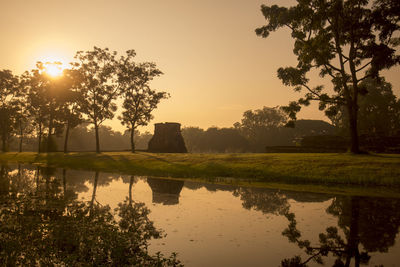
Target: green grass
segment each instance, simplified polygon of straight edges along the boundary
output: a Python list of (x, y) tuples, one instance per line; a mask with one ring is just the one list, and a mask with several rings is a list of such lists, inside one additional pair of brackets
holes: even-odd
[(140, 175), (145, 175), (163, 177), (190, 178), (211, 178), (226, 177), (246, 179), (261, 182), (298, 183), (304, 184), (337, 185), (380, 186), (400, 187), (400, 155), (357, 155), (333, 153), (287, 154), (165, 154), (138, 152), (134, 154), (128, 152), (90, 153), (58, 153), (40, 154), (28, 152), (21, 153), (0, 153), (0, 161), (5, 161), (44, 164), (57, 167), (92, 170)]

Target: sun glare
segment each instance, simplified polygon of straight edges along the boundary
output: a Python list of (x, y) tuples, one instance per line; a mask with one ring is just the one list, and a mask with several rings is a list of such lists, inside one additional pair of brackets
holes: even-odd
[(62, 75), (63, 73), (64, 68), (62, 63), (60, 62), (47, 62), (44, 64), (45, 70), (45, 72), (49, 75), (53, 77), (57, 77)]

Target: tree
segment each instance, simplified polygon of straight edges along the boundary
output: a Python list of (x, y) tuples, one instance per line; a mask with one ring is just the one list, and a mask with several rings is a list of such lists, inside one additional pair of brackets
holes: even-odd
[[(65, 105), (68, 94), (69, 84), (64, 77), (53, 78), (45, 71), (48, 66), (61, 64), (58, 62), (45, 62), (47, 63), (37, 62), (36, 69), (31, 70), (31, 72), (25, 72), (22, 77), (21, 85), (27, 93), (27, 108), (35, 126), (38, 138), (38, 152), (40, 153), (44, 150), (48, 152), (55, 151), (56, 149), (55, 141), (53, 139), (53, 135), (62, 132), (62, 122), (63, 106)], [(42, 143), (42, 137), (45, 132), (47, 126), (47, 135), (46, 142)]]
[(115, 82), (115, 58), (116, 52), (110, 52), (108, 48), (103, 49), (96, 47), (91, 51), (81, 51), (77, 52), (75, 58), (78, 62), (73, 63), (73, 68), (79, 71), (82, 79), (79, 85), (81, 94), (79, 101), (81, 112), (87, 115), (88, 121), (94, 125), (96, 142), (96, 152), (100, 154), (100, 149), (99, 134), (98, 130), (101, 123), (108, 119), (112, 119), (117, 108), (116, 104), (114, 102), (117, 95), (117, 90)]
[(70, 91), (73, 81), (70, 76), (62, 75), (57, 77), (53, 77), (47, 73), (47, 68), (54, 66), (60, 65), (60, 62), (47, 62), (42, 65), (38, 65), (40, 72), (46, 82), (47, 80), (46, 91), (46, 102), (49, 107), (48, 129), (48, 133), (46, 145), (46, 151), (51, 152), (56, 151), (55, 141), (53, 138), (53, 134), (62, 134), (64, 121), (68, 121), (65, 117), (65, 115), (70, 113), (68, 109), (68, 105), (74, 100), (72, 96), (74, 92)]
[[(0, 203), (1, 207), (0, 214), (2, 221), (0, 225), (0, 245), (1, 249), (0, 258), (0, 266), (34, 266), (38, 265), (53, 266), (57, 265), (70, 266), (183, 266), (173, 252), (170, 257), (164, 257), (161, 253), (151, 254), (148, 249), (150, 239), (162, 237), (162, 231), (156, 228), (149, 218), (150, 210), (142, 203), (127, 199), (119, 204), (114, 213), (108, 205), (102, 205), (94, 201), (82, 201), (77, 199), (78, 194), (72, 190), (67, 188), (67, 177), (65, 171), (62, 180), (55, 175), (55, 169), (38, 167), (35, 180), (28, 172), (22, 175), (10, 172), (2, 165), (0, 169)], [(82, 178), (80, 184), (85, 184)]]
[[(363, 87), (365, 87), (368, 92), (368, 94), (360, 96), (359, 103), (359, 111), (358, 128), (360, 134), (387, 136), (398, 134), (400, 130), (400, 101), (393, 93), (391, 84), (384, 81), (384, 79), (379, 83), (371, 79), (367, 79), (361, 82)], [(340, 129), (344, 131), (348, 129), (348, 116), (345, 109), (341, 108), (336, 115), (329, 117)]]
[[(354, 266), (367, 265), (371, 257), (370, 252), (387, 252), (389, 248), (393, 246), (399, 229), (400, 221), (400, 215), (399, 208), (400, 202), (398, 199), (384, 198), (379, 199), (366, 197), (344, 196), (346, 197), (335, 197), (330, 206), (325, 210), (330, 214), (338, 218), (337, 225), (341, 228), (340, 232), (337, 226), (326, 227), (326, 233), (319, 233), (319, 244), (314, 244), (309, 240), (303, 238), (301, 233), (297, 227), (297, 221), (294, 213), (288, 212), (285, 215), (289, 222), (288, 226), (282, 233), (289, 241), (298, 245), (309, 257), (303, 262), (299, 256), (288, 259), (282, 260), (282, 266), (307, 266), (306, 263), (312, 260), (323, 265), (323, 257), (327, 256), (331, 254), (336, 257), (334, 266), (350, 266), (352, 259), (354, 258)], [(290, 261), (295, 265), (287, 265)]]
[(287, 123), (287, 117), (285, 113), (278, 107), (271, 108), (269, 107), (263, 107), (263, 109), (252, 110), (248, 110), (243, 113), (243, 117), (241, 123), (235, 123), (235, 127), (240, 130), (242, 134), (246, 137), (253, 146), (253, 150), (258, 151), (264, 151), (266, 145), (271, 144), (276, 144), (280, 136), (279, 134), (282, 130), (282, 127)]
[(28, 94), (26, 86), (24, 86), (24, 82), (22, 78), (18, 78), (18, 94), (16, 99), (13, 103), (14, 109), (14, 116), (15, 132), (14, 136), (19, 139), (18, 147), (18, 151), (22, 153), (22, 148), (24, 137), (25, 137), (33, 132), (33, 127), (30, 120), (30, 116), (28, 108)]
[(16, 103), (18, 96), (18, 78), (14, 76), (10, 70), (1, 70), (0, 73), (0, 133), (2, 145), (2, 150), (3, 152), (7, 151), (7, 142), (11, 133), (13, 129), (14, 123), (14, 117), (16, 110)]
[(196, 153), (205, 151), (204, 148), (204, 143), (203, 138), (204, 140), (205, 131), (202, 129), (198, 127), (184, 127), (181, 132), (185, 142), (186, 147), (189, 152)]
[[(341, 106), (345, 107), (348, 113), (351, 144), (350, 151), (354, 153), (359, 153), (357, 121), (358, 117), (358, 100), (360, 95), (368, 93), (360, 83), (368, 78), (378, 81), (380, 71), (397, 65), (400, 61), (400, 56), (396, 54), (395, 48), (400, 45), (400, 38), (395, 37), (400, 28), (399, 21), (399, 14), (400, 2), (395, 0), (375, 0), (371, 1), (363, 0), (334, 0), (330, 1), (308, 0), (298, 0), (296, 6), (288, 8), (275, 5), (269, 6), (262, 5), (261, 10), (267, 21), (266, 25), (256, 29), (256, 34), (265, 38), (272, 32), (282, 27), (289, 28), (295, 41), (293, 53), (297, 56), (298, 63), (296, 67), (278, 68), (278, 77), (286, 86), (294, 86), (296, 91), (306, 90), (305, 97), (291, 103), (285, 109), (289, 114), (292, 120), (296, 120), (296, 114), (300, 109), (302, 105), (309, 105), (311, 100), (319, 101), (319, 108), (329, 114), (335, 114)], [(328, 94), (322, 85), (311, 87), (305, 74), (314, 69), (319, 70), (322, 77), (330, 77), (333, 87), (333, 94)]]
[(65, 124), (64, 149), (64, 153), (68, 153), (68, 143), (70, 130), (76, 127), (84, 122), (81, 111), (80, 112), (79, 100), (81, 96), (81, 93), (79, 85), (81, 80), (81, 76), (80, 76), (78, 71), (74, 70), (65, 70), (64, 73), (65, 79), (67, 79), (69, 84), (69, 90), (67, 94), (65, 99), (65, 103), (62, 108), (62, 112), (63, 120)]
[(45, 99), (46, 91), (42, 80), (39, 71), (37, 69), (29, 71), (24, 72), (21, 78), (21, 86), (23, 86), (26, 91), (27, 95), (27, 110), (32, 121), (32, 125), (38, 139), (38, 153), (42, 153), (42, 137), (44, 133), (44, 128), (47, 120), (48, 112), (48, 107)]
[(149, 83), (153, 78), (162, 74), (162, 72), (158, 69), (154, 63), (147, 62), (143, 63), (137, 63), (133, 61), (136, 54), (134, 50), (128, 50), (126, 56), (122, 56), (118, 65), (118, 82), (120, 93), (123, 99), (123, 107), (122, 116), (119, 117), (121, 123), (127, 127), (131, 134), (130, 138), (131, 142), (131, 151), (135, 153), (134, 132), (138, 126), (146, 126), (153, 117), (151, 113), (157, 106), (161, 99), (166, 99), (169, 95), (165, 92), (158, 92), (150, 88)]

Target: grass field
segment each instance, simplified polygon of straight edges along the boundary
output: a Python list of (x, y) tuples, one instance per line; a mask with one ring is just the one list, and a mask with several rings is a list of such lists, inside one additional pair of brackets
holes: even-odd
[(232, 178), (264, 183), (308, 184), (313, 185), (334, 185), (338, 186), (347, 185), (364, 186), (368, 187), (379, 186), (400, 188), (400, 155), (379, 154), (375, 155), (358, 155), (333, 153), (275, 154), (165, 154), (138, 152), (133, 154), (128, 152), (110, 152), (98, 154), (94, 153), (49, 153), (40, 154), (28, 152), (18, 153), (0, 153), (0, 161), (31, 163), (75, 169), (95, 170), (109, 172), (162, 177), (187, 178), (199, 178), (213, 180), (220, 178)]

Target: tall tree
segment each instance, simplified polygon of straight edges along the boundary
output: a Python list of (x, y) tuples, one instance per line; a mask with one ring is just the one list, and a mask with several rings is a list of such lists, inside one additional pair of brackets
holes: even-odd
[(279, 143), (280, 133), (282, 131), (282, 127), (286, 124), (287, 120), (286, 114), (278, 107), (271, 108), (269, 107), (263, 107), (263, 109), (252, 110), (248, 110), (243, 113), (243, 117), (240, 124), (238, 121), (234, 126), (248, 139), (251, 144), (254, 151), (262, 152), (265, 151), (265, 146), (274, 144)]
[(52, 138), (56, 134), (61, 134), (63, 130), (64, 118), (65, 111), (66, 107), (71, 100), (71, 96), (72, 92), (70, 90), (72, 85), (70, 77), (64, 75), (60, 75), (55, 77), (51, 76), (48, 72), (48, 68), (56, 67), (62, 63), (58, 62), (46, 62), (43, 66), (39, 66), (40, 68), (41, 74), (47, 82), (46, 91), (46, 101), (49, 107), (49, 112), (48, 133), (46, 147), (47, 152), (52, 152), (56, 150), (55, 140)]
[[(378, 83), (375, 80), (367, 79), (361, 82), (368, 92), (368, 94), (360, 96), (359, 103), (359, 113), (358, 126), (360, 134), (387, 136), (394, 135), (400, 133), (400, 101), (393, 93), (391, 84), (386, 82), (383, 80)], [(329, 118), (342, 130), (345, 131), (348, 129), (348, 118), (347, 111), (343, 108), (341, 108), (338, 113)]]
[(145, 126), (153, 117), (151, 113), (155, 109), (156, 109), (161, 99), (166, 99), (169, 95), (165, 92), (158, 92), (150, 88), (149, 82), (155, 77), (161, 75), (162, 73), (158, 68), (157, 70), (155, 63), (146, 62), (144, 63), (137, 63), (133, 60), (136, 54), (134, 50), (127, 50), (126, 56), (122, 56), (118, 65), (118, 82), (120, 93), (123, 99), (123, 109), (122, 114), (119, 118), (122, 124), (126, 126), (130, 132), (131, 147), (131, 151), (135, 152), (134, 132), (138, 126)]
[(117, 96), (117, 88), (115, 82), (115, 60), (116, 52), (110, 52), (108, 48), (103, 49), (96, 47), (91, 51), (78, 51), (75, 58), (78, 62), (73, 63), (73, 67), (80, 72), (82, 79), (80, 83), (80, 89), (81, 93), (80, 102), (80, 106), (82, 113), (86, 114), (89, 122), (93, 124), (95, 130), (96, 146), (96, 152), (100, 154), (99, 127), (106, 119), (112, 119), (117, 108), (117, 107), (114, 101)]
[[(29, 112), (37, 129), (39, 152), (40, 153), (43, 149), (48, 152), (55, 151), (55, 142), (53, 139), (53, 135), (62, 131), (61, 114), (62, 116), (62, 108), (65, 104), (69, 85), (63, 77), (53, 77), (46, 72), (47, 66), (60, 63), (56, 62), (52, 63), (48, 62), (47, 63), (37, 62), (36, 69), (24, 73), (22, 83), (28, 95), (28, 108)], [(45, 127), (47, 127), (47, 135), (46, 142), (42, 145), (42, 137), (45, 132)]]
[[(400, 29), (399, 21), (400, 15), (400, 3), (396, 0), (334, 0), (330, 1), (310, 0), (297, 0), (297, 5), (289, 8), (274, 5), (270, 6), (262, 5), (261, 10), (268, 24), (256, 29), (256, 34), (265, 38), (272, 32), (282, 27), (288, 27), (295, 41), (293, 53), (297, 56), (298, 63), (296, 67), (278, 68), (278, 76), (286, 86), (295, 86), (295, 91), (306, 90), (305, 97), (290, 103), (286, 110), (294, 121), (302, 105), (309, 105), (312, 100), (319, 101), (319, 108), (330, 114), (336, 113), (341, 106), (345, 106), (348, 112), (351, 144), (350, 150), (354, 153), (359, 153), (358, 131), (357, 126), (359, 96), (368, 92), (359, 83), (368, 78), (379, 80), (380, 71), (397, 65), (400, 61), (400, 56), (396, 54), (396, 47), (400, 45), (400, 39), (396, 36)], [(321, 77), (330, 77), (333, 87), (333, 94), (328, 94), (322, 85), (313, 87), (309, 85), (309, 80), (305, 75), (312, 69), (319, 69)]]
[(22, 153), (22, 149), (23, 141), (24, 137), (29, 134), (33, 131), (33, 127), (30, 121), (30, 116), (28, 110), (28, 95), (26, 89), (26, 87), (24, 86), (22, 81), (20, 79), (18, 87), (19, 86), (20, 91), (19, 96), (16, 102), (15, 103), (16, 110), (15, 111), (15, 122), (16, 130), (15, 128), (16, 136), (17, 136), (19, 140), (18, 151)]
[(66, 92), (64, 100), (64, 104), (62, 107), (62, 119), (65, 125), (64, 128), (64, 153), (68, 153), (68, 145), (70, 130), (76, 127), (84, 122), (81, 111), (80, 104), (81, 91), (80, 84), (82, 78), (79, 72), (80, 71), (68, 69), (64, 71), (64, 75), (66, 80), (66, 83), (69, 89)]
[(39, 70), (35, 69), (29, 72), (25, 71), (21, 77), (21, 86), (23, 86), (26, 91), (27, 95), (27, 110), (32, 121), (32, 125), (38, 139), (38, 153), (42, 153), (42, 139), (45, 132), (45, 125), (47, 124), (47, 120), (49, 111), (48, 106), (46, 100), (46, 82), (43, 80)]
[(13, 129), (14, 119), (17, 98), (18, 96), (18, 88), (17, 86), (18, 82), (18, 78), (14, 76), (10, 70), (1, 70), (0, 73), (0, 133), (2, 145), (2, 150), (3, 152), (7, 151), (7, 142), (11, 133)]

